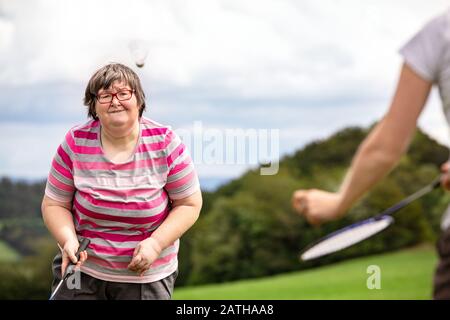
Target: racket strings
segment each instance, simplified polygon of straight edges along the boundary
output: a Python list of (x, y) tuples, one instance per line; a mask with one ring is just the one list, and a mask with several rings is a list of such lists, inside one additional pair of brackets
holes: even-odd
[(344, 249), (367, 238), (368, 238), (386, 228), (393, 222), (393, 218), (389, 216), (385, 216), (380, 219), (375, 219), (367, 220), (360, 224), (341, 231), (327, 238), (308, 249), (301, 256), (302, 260), (306, 261)]
[(438, 176), (428, 185), (394, 205), (375, 217), (363, 221), (337, 231), (317, 242), (308, 249), (301, 255), (301, 259), (305, 261), (317, 258), (346, 248), (361, 241), (366, 239), (388, 227), (394, 220), (390, 215), (398, 211), (412, 202), (423, 196), (429, 192), (439, 187), (441, 183), (441, 177)]

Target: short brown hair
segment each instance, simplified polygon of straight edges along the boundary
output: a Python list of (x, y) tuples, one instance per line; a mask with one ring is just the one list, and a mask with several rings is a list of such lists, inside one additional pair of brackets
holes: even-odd
[(126, 82), (135, 92), (138, 104), (140, 106), (139, 117), (141, 117), (145, 109), (145, 96), (138, 76), (131, 68), (119, 63), (111, 63), (96, 71), (90, 79), (85, 90), (84, 105), (88, 106), (88, 117), (98, 120), (95, 110), (96, 98), (97, 94), (100, 89), (108, 89), (114, 81), (119, 81)]

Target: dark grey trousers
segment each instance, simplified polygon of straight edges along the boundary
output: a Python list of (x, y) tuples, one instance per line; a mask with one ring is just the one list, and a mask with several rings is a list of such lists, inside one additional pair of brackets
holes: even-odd
[(450, 300), (450, 228), (449, 228), (441, 234), (436, 246), (439, 258), (439, 261), (435, 271), (434, 279), (434, 283), (433, 298), (436, 300)]
[[(77, 276), (69, 277), (67, 283), (63, 283), (54, 299), (57, 300), (170, 300), (173, 293), (174, 285), (179, 271), (175, 271), (174, 273), (163, 279), (154, 282), (141, 284), (113, 282), (101, 280), (93, 277), (84, 273), (79, 272)], [(61, 279), (61, 269), (62, 259), (59, 252), (53, 260), (52, 269), (53, 274), (52, 293), (55, 289)]]

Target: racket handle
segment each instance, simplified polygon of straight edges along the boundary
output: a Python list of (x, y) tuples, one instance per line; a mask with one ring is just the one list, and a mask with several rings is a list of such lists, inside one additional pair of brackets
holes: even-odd
[(80, 253), (85, 250), (86, 250), (86, 249), (90, 243), (90, 240), (86, 238), (83, 238), (83, 239), (75, 255), (78, 260), (80, 257)]
[[(80, 253), (86, 249), (90, 243), (90, 240), (86, 238), (83, 238), (75, 255), (78, 261), (80, 258)], [(76, 265), (70, 260), (69, 266), (66, 268), (65, 273), (63, 279), (65, 278), (73, 272), (73, 268), (69, 267)]]
[(432, 182), (432, 188), (434, 189), (438, 188), (441, 184), (441, 181), (443, 176), (442, 175), (438, 177)]

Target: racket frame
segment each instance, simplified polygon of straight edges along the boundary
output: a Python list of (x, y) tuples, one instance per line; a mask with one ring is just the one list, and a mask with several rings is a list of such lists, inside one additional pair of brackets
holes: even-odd
[[(301, 261), (309, 261), (334, 253), (345, 249), (356, 244), (365, 240), (384, 230), (394, 222), (392, 215), (412, 202), (420, 198), (426, 194), (439, 187), (441, 182), (441, 175), (435, 179), (431, 183), (392, 206), (380, 213), (374, 216), (354, 223), (350, 225), (333, 232), (317, 240), (309, 245), (303, 250), (301, 252), (299, 257)], [(345, 247), (310, 259), (304, 260), (302, 257), (310, 250), (322, 242), (355, 228), (383, 219), (388, 219), (389, 216), (391, 220), (389, 224), (384, 228), (367, 237)]]

